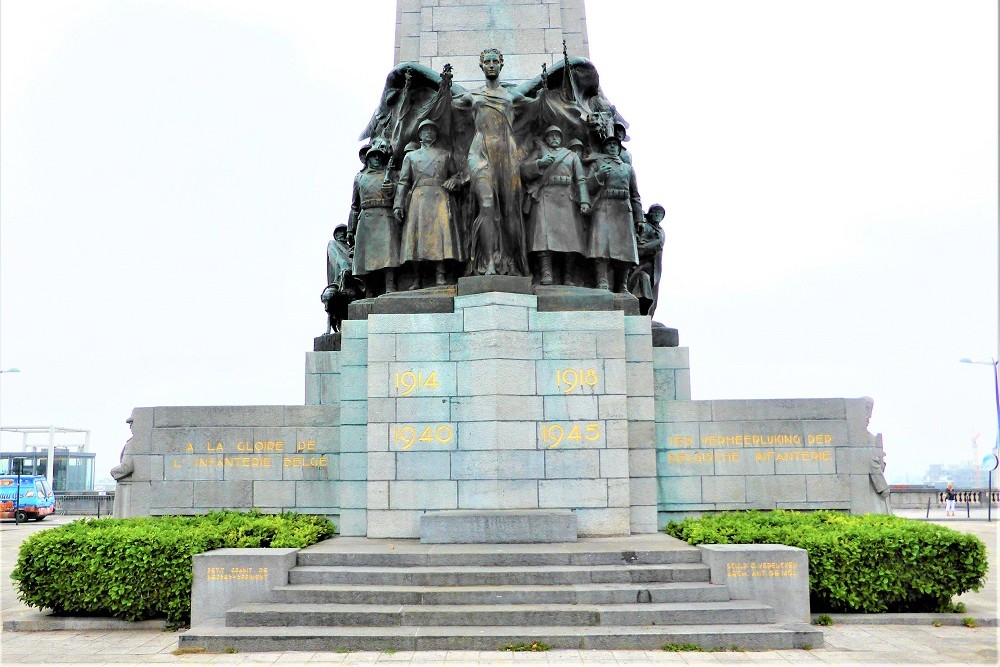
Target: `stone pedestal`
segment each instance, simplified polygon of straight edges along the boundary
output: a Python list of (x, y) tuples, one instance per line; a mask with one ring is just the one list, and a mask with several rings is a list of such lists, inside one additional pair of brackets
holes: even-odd
[(296, 565), (297, 548), (257, 548), (251, 549), (227, 548), (194, 555), (191, 609), (191, 626), (199, 626), (212, 619), (223, 618), (227, 610), (241, 604), (272, 601), (272, 588), (288, 583), (288, 572)]
[(712, 583), (727, 586), (730, 598), (736, 600), (755, 600), (774, 607), (776, 619), (780, 622), (810, 622), (810, 609), (808, 555), (804, 549), (789, 546), (772, 544), (713, 544), (698, 546), (702, 553), (702, 562), (710, 567)]
[(339, 398), (341, 421), (341, 533), (374, 537), (419, 537), (423, 513), (446, 510), (572, 510), (580, 535), (620, 535), (655, 531), (655, 464), (652, 349), (649, 318), (627, 315), (622, 310), (539, 312), (539, 295), (502, 292), (461, 294), (470, 288), (459, 284), (452, 313), (370, 313), (366, 320), (344, 321), (339, 359)]

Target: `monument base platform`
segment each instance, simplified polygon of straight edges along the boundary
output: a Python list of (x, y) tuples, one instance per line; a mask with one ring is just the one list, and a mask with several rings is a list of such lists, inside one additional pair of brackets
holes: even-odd
[[(337, 537), (300, 550), (285, 582), (253, 601), (246, 598), (215, 619), (197, 624), (179, 637), (179, 646), (222, 652), (368, 650), (389, 651), (498, 650), (512, 644), (537, 641), (558, 649), (660, 649), (666, 644), (693, 644), (707, 650), (718, 648), (749, 650), (822, 647), (823, 632), (805, 623), (783, 621), (779, 609), (759, 600), (735, 598), (728, 585), (714, 582), (701, 550), (663, 534), (578, 540), (572, 543), (537, 545), (432, 545), (413, 540)], [(808, 605), (808, 589), (793, 589), (801, 592), (799, 601), (782, 600), (782, 605)], [(808, 580), (808, 570), (800, 566), (795, 575)], [(779, 578), (768, 577), (757, 585), (777, 582)]]
[(500, 510), (496, 511), (457, 510), (427, 512), (420, 517), (420, 539), (423, 544), (490, 544), (575, 542), (577, 538), (577, 525), (575, 516), (571, 510)]
[(456, 285), (437, 286), (414, 290), (399, 291), (353, 302), (348, 307), (348, 320), (363, 320), (374, 314), (411, 314), (452, 313), (455, 309), (454, 298), (495, 292), (499, 293), (533, 295), (537, 296), (537, 312), (595, 311), (620, 311), (629, 316), (640, 314), (639, 300), (630, 293), (613, 293), (607, 290), (567, 285), (535, 285), (529, 277), (493, 275), (488, 276), (471, 276), (459, 278)]

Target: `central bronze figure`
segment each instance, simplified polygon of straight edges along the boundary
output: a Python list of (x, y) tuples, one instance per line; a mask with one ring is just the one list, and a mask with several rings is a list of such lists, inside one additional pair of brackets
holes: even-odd
[(487, 49), (480, 54), (480, 66), (485, 77), (485, 85), (473, 91), (458, 95), (454, 101), (456, 107), (473, 110), (475, 132), (467, 156), (468, 173), (478, 212), (471, 226), (471, 272), (486, 275), (495, 274), (528, 275), (528, 268), (524, 226), (521, 208), (522, 191), (518, 148), (515, 141), (514, 122), (516, 109), (529, 103), (529, 98), (501, 84), (499, 77), (503, 67), (503, 55), (496, 49)]

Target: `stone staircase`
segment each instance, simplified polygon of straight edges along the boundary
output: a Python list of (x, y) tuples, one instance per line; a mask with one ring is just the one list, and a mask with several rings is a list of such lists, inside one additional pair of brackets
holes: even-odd
[(541, 642), (556, 648), (591, 649), (656, 649), (668, 644), (696, 644), (704, 648), (777, 649), (822, 646), (822, 633), (806, 624), (776, 623), (773, 608), (751, 600), (731, 600), (726, 587), (709, 583), (709, 568), (701, 562), (700, 551), (672, 538), (658, 535), (616, 539), (583, 539), (575, 543), (540, 545), (423, 545), (415, 541), (338, 538), (301, 550), (287, 584), (274, 589), (272, 602), (238, 605), (216, 622), (200, 625), (181, 635), (179, 645), (216, 651), (453, 650), (496, 650), (511, 644)]

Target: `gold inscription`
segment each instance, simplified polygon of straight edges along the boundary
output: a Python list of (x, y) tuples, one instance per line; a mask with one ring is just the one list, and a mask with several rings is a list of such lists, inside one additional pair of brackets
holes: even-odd
[(596, 441), (601, 437), (600, 422), (590, 422), (588, 423), (565, 423), (540, 424), (540, 436), (542, 444), (554, 449), (564, 442), (571, 442)]
[[(831, 450), (770, 450), (753, 452), (756, 462), (804, 462), (821, 461), (828, 462), (833, 460)], [(697, 451), (693, 452), (677, 451), (667, 451), (667, 462), (674, 464), (696, 464), (718, 462), (740, 462), (741, 453), (737, 451)]]
[(425, 376), (422, 372), (406, 371), (395, 373), (395, 386), (401, 396), (407, 396), (422, 388), (435, 388), (440, 387), (437, 372), (433, 370)]
[(579, 389), (582, 391), (584, 387), (596, 387), (599, 381), (599, 377), (597, 371), (593, 368), (567, 368), (567, 369), (556, 369), (556, 387), (563, 390), (563, 394), (569, 394)]
[(414, 425), (393, 424), (393, 441), (401, 444), (400, 449), (406, 451), (418, 443), (436, 444), (448, 444), (454, 439), (454, 432), (451, 426), (447, 424), (428, 425), (422, 428)]
[[(312, 439), (296, 441), (295, 450), (296, 456), (288, 455), (276, 459), (269, 454), (280, 454), (290, 450), (290, 444), (286, 448), (286, 442), (279, 440), (239, 441), (232, 445), (232, 450), (227, 450), (228, 445), (221, 442), (207, 442), (204, 451), (209, 456), (197, 456), (171, 459), (171, 467), (178, 470), (185, 467), (200, 468), (270, 468), (279, 464), (286, 468), (329, 468), (329, 455), (316, 453), (317, 443)], [(199, 454), (191, 441), (185, 447), (185, 454)], [(231, 455), (228, 451), (235, 451)]]
[(784, 561), (782, 562), (733, 562), (727, 563), (727, 576), (734, 578), (761, 577), (794, 577), (800, 575), (797, 568), (798, 564), (794, 561)]
[(832, 461), (832, 454), (830, 450), (791, 450), (783, 451), (769, 450), (755, 452), (755, 457), (757, 462), (768, 461), (784, 462), (797, 461)]
[(250, 568), (252, 567), (232, 567), (228, 568), (218, 567), (209, 567), (207, 570), (207, 581), (263, 581), (267, 579), (268, 575), (268, 568), (264, 567)]
[[(799, 434), (778, 433), (776, 434), (746, 434), (701, 436), (699, 444), (703, 447), (734, 448), (747, 447), (802, 446), (804, 441), (806, 445), (831, 445), (833, 440), (832, 434), (826, 433), (806, 434), (805, 438)], [(693, 436), (680, 435), (666, 436), (667, 444), (674, 447), (696, 447), (697, 443)]]

